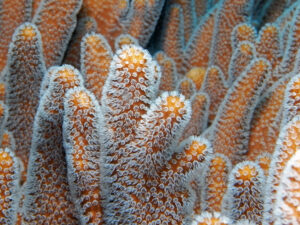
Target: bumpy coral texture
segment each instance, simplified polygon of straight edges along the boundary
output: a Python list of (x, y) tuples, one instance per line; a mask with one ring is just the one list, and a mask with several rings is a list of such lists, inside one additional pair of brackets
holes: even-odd
[(107, 225), (123, 224), (244, 225), (299, 225), (300, 210), (300, 153), (300, 0), (36, 0), (0, 0), (0, 223), (4, 225)]

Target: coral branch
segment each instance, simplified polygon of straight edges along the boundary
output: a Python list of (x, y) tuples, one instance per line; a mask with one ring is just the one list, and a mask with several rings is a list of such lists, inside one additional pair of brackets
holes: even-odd
[(67, 179), (67, 170), (65, 156), (65, 149), (63, 148), (62, 131), (62, 124), (63, 102), (67, 90), (82, 85), (82, 79), (78, 71), (70, 66), (62, 66), (55, 70), (50, 78), (49, 86), (42, 98), (36, 114), (34, 125), (32, 145), (30, 154), (27, 178), (27, 182), (25, 187), (24, 216), (25, 224), (66, 224), (75, 225), (77, 222), (74, 206), (71, 201), (71, 196)]
[(137, 39), (139, 44), (144, 47), (146, 46), (155, 28), (155, 26), (159, 18), (160, 13), (164, 4), (165, 0), (131, 0), (131, 6), (129, 10), (127, 21), (124, 21), (124, 25), (126, 28), (126, 32), (136, 39)]
[(249, 160), (255, 160), (256, 157), (262, 153), (266, 153), (267, 152), (271, 154), (274, 152), (275, 148), (276, 141), (278, 137), (280, 129), (280, 125), (282, 117), (282, 104), (284, 99), (284, 95), (287, 84), (292, 76), (285, 76), (277, 82), (261, 97), (260, 101), (256, 107), (251, 123), (250, 136), (249, 135), (248, 149), (247, 156)]
[(299, 37), (300, 27), (299, 23), (300, 19), (300, 7), (298, 6), (293, 16), (293, 18), (290, 25), (291, 26), (289, 32), (287, 39), (286, 45), (281, 64), (280, 65), (278, 71), (278, 76), (291, 72), (294, 66), (295, 59), (298, 49), (300, 45), (300, 41)]
[(273, 211), (276, 198), (276, 194), (278, 193), (278, 188), (282, 175), (283, 170), (285, 169), (288, 162), (292, 157), (298, 149), (299, 143), (300, 131), (299, 126), (300, 128), (300, 117), (296, 115), (281, 131), (279, 137), (277, 141), (276, 148), (270, 165), (269, 176), (267, 180), (267, 184), (266, 191), (268, 194), (265, 198), (265, 208), (264, 219), (266, 223), (270, 223), (274, 222), (275, 218), (273, 216), (274, 211)]
[(16, 1), (6, 0), (1, 0), (0, 3), (0, 70), (1, 72), (4, 68), (6, 64), (8, 51), (9, 47), (9, 43), (11, 42), (13, 34), (16, 28), (22, 24), (23, 23), (29, 20), (31, 11), (30, 12), (31, 6), (31, 1), (29, 0), (20, 0)]
[(208, 162), (205, 174), (203, 192), (203, 197), (202, 201), (204, 211), (214, 212), (221, 212), (222, 206), (223, 198), (227, 190), (227, 185), (229, 173), (231, 170), (231, 163), (225, 155), (220, 154), (216, 153), (218, 154), (214, 154)]
[(184, 34), (184, 39), (185, 43), (188, 41), (192, 33), (193, 29), (195, 25), (195, 15), (193, 15), (193, 11), (195, 7), (194, 4), (194, 2), (189, 0), (172, 0), (167, 4), (177, 4), (181, 6), (183, 14), (183, 16), (182, 18), (184, 22), (183, 24)]
[(195, 84), (191, 79), (187, 78), (184, 78), (180, 80), (177, 85), (176, 90), (182, 94), (188, 99), (192, 97), (196, 92), (196, 89)]
[(156, 82), (155, 77), (155, 65), (149, 53), (134, 45), (125, 46), (116, 53), (111, 64), (110, 72), (103, 90), (102, 104), (103, 108), (103, 115), (106, 121), (108, 132), (112, 134), (107, 148), (110, 149), (112, 145), (115, 149), (119, 148), (116, 151), (110, 150), (113, 155), (117, 155), (124, 151), (120, 147), (130, 142), (134, 136), (137, 125), (145, 113), (156, 93), (157, 87), (154, 87)]
[(107, 77), (109, 72), (109, 68), (112, 58), (112, 52), (110, 47), (107, 42), (103, 36), (98, 34), (93, 33), (91, 34), (87, 34), (83, 39), (81, 43), (81, 71), (83, 75), (85, 81), (85, 85), (89, 90), (93, 92), (99, 102), (100, 102), (102, 95), (102, 90)]
[(230, 85), (231, 84), (236, 80), (238, 76), (240, 76), (250, 63), (256, 56), (255, 46), (250, 42), (246, 41), (244, 41), (239, 43), (237, 47), (234, 51), (230, 62), (228, 71), (229, 75), (228, 81)]
[(235, 164), (243, 159), (246, 152), (247, 152), (248, 138), (250, 126), (250, 121), (255, 107), (268, 77), (270, 68), (270, 64), (265, 59), (257, 59), (252, 61), (242, 75), (237, 79), (229, 90), (219, 109), (218, 114), (212, 126), (212, 134), (211, 139), (213, 146), (215, 152), (223, 153)]
[(183, 16), (181, 7), (179, 5), (175, 4), (176, 5), (172, 5), (168, 11), (168, 15), (167, 16), (168, 20), (165, 23), (164, 28), (165, 26), (164, 33), (162, 47), (163, 50), (167, 55), (168, 56), (173, 59), (176, 65), (176, 68), (179, 73), (184, 74), (183, 65), (185, 64), (184, 59), (185, 61), (184, 54), (184, 35), (183, 37), (184, 31)]
[(189, 120), (191, 115), (191, 110), (190, 103), (184, 99), (183, 95), (179, 95), (175, 92), (171, 92), (171, 94), (163, 93), (161, 97), (156, 100), (151, 106), (147, 113), (143, 117), (138, 127), (133, 147), (137, 153), (136, 161), (144, 168), (144, 172), (155, 177), (156, 174), (169, 158), (172, 153), (169, 148), (175, 145), (174, 141), (178, 139), (183, 129)]
[(244, 161), (244, 162), (237, 164), (232, 171), (229, 177), (228, 191), (226, 195), (227, 201), (229, 204), (229, 217), (235, 222), (246, 219), (254, 222), (257, 224), (261, 224), (262, 220), (263, 202), (263, 193), (264, 195), (263, 186), (263, 177), (264, 179), (263, 171), (255, 163), (248, 161)]
[(273, 69), (280, 63), (282, 56), (281, 48), (280, 43), (280, 38), (279, 31), (277, 25), (269, 24), (267, 24), (260, 30), (258, 39), (256, 45), (256, 49), (258, 57), (262, 57), (268, 60), (270, 63)]
[(191, 97), (192, 113), (191, 118), (189, 122), (186, 126), (180, 140), (184, 140), (190, 136), (197, 136), (201, 134), (207, 127), (208, 117), (208, 110), (210, 103), (210, 102), (209, 98), (207, 94), (202, 92), (198, 92)]
[(211, 60), (210, 64), (218, 66), (223, 72), (226, 79), (228, 78), (228, 72), (227, 72), (229, 65), (230, 61), (230, 57), (232, 53), (231, 39), (231, 35), (233, 30), (236, 25), (244, 22), (248, 22), (251, 10), (253, 6), (253, 0), (234, 0), (236, 1), (228, 0), (222, 0), (221, 5), (218, 11), (217, 16), (216, 29), (215, 27), (214, 33), (213, 48), (211, 52)]
[(59, 65), (63, 59), (64, 54), (68, 43), (75, 28), (76, 24), (76, 16), (81, 6), (82, 0), (43, 0), (36, 13), (32, 21), (37, 27), (41, 34), (42, 40), (43, 49), (45, 61), (47, 68), (54, 65)]
[(231, 42), (232, 48), (233, 50), (237, 48), (240, 43), (246, 41), (251, 43), (254, 44), (256, 39), (256, 32), (255, 28), (251, 25), (247, 23), (242, 23), (235, 26), (232, 32), (231, 38)]
[(96, 31), (97, 25), (93, 18), (87, 17), (79, 19), (79, 20), (73, 35), (66, 52), (63, 60), (65, 64), (69, 64), (73, 66), (78, 69), (80, 69), (80, 60), (81, 52), (79, 51), (83, 37), (87, 34)]
[(175, 89), (178, 78), (178, 74), (177, 73), (174, 61), (165, 54), (165, 53), (161, 51), (155, 54), (155, 58), (161, 68), (161, 77), (159, 89), (160, 92), (167, 91), (172, 91)]
[(26, 170), (28, 162), (34, 119), (40, 99), (40, 88), (42, 79), (45, 72), (45, 65), (43, 59), (42, 44), (40, 34), (35, 25), (28, 23), (22, 25), (15, 31), (11, 45), (10, 45), (6, 75), (6, 102), (8, 110), (8, 117), (6, 126), (8, 131), (12, 133), (14, 139), (16, 144), (16, 153), (17, 157), (21, 158)]
[(215, 118), (218, 109), (225, 96), (228, 89), (228, 87), (227, 83), (224, 79), (224, 76), (222, 72), (218, 67), (214, 66), (208, 68), (205, 77), (204, 88), (204, 92), (205, 92), (209, 95), (210, 101), (213, 104), (210, 104), (209, 111), (209, 122), (212, 123), (212, 122)]
[(280, 185), (278, 188), (277, 199), (275, 208), (274, 212), (276, 216), (276, 220), (275, 225), (288, 224), (299, 224), (300, 222), (299, 196), (300, 176), (300, 151), (297, 151), (294, 155), (288, 162), (282, 174)]
[(83, 88), (75, 88), (68, 91), (66, 95), (64, 106), (65, 111), (63, 121), (64, 147), (66, 151), (66, 157), (68, 168), (68, 179), (74, 203), (77, 208), (80, 218), (81, 224), (101, 224), (103, 220), (102, 211), (100, 184), (102, 183), (100, 180), (100, 140), (99, 123), (100, 109), (96, 99), (87, 91)]
[(188, 64), (188, 68), (197, 67), (205, 67), (209, 66), (210, 54), (212, 43), (216, 18), (217, 7), (213, 7), (207, 14), (203, 19), (197, 26), (194, 31), (185, 49), (186, 63)]

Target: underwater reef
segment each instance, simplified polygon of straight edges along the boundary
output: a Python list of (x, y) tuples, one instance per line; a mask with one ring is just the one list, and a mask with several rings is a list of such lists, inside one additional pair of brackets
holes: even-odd
[(300, 49), (300, 0), (0, 0), (0, 225), (96, 225), (133, 224), (233, 225), (300, 225)]

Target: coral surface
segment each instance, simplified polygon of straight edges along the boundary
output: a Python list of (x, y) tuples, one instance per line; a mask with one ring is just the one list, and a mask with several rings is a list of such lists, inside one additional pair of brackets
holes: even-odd
[(164, 224), (203, 225), (300, 225), (300, 4), (300, 0), (0, 0), (0, 225), (65, 225)]

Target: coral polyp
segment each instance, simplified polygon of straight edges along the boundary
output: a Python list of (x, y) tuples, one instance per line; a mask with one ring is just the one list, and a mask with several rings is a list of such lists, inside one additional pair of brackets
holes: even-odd
[(1, 0), (0, 6), (0, 223), (4, 225), (111, 225), (118, 224), (247, 225), (295, 225), (300, 223), (300, 202), (299, 198), (300, 98), (300, 0), (44, 0)]

